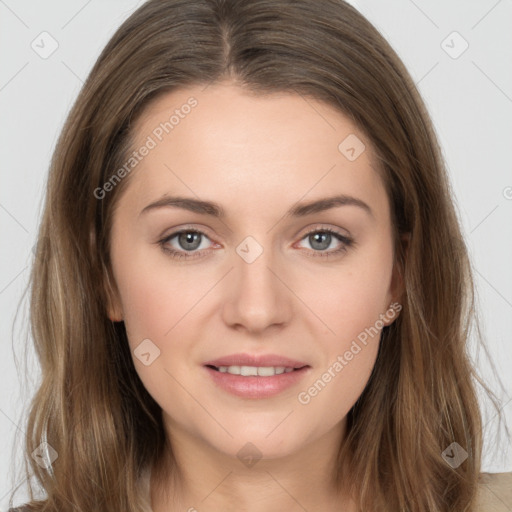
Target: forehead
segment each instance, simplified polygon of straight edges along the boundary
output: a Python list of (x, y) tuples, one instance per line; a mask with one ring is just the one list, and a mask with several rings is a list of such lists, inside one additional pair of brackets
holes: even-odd
[(323, 102), (294, 93), (276, 93), (258, 97), (228, 82), (206, 86), (193, 86), (163, 94), (147, 106), (134, 125), (134, 151), (145, 146), (150, 147), (134, 171), (128, 191), (140, 204), (176, 192), (203, 197), (213, 197), (226, 206), (229, 215), (229, 203), (239, 212), (241, 208), (255, 209), (264, 198), (266, 207), (292, 204), (302, 198), (309, 199), (336, 193), (354, 195), (375, 205), (375, 209), (387, 209), (387, 198), (377, 170), (377, 161), (369, 140), (347, 116)]

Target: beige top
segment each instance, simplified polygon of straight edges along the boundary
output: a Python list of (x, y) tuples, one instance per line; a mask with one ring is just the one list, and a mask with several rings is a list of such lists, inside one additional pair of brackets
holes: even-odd
[(506, 472), (502, 473), (480, 473), (481, 485), (479, 495), (477, 502), (478, 505), (476, 509), (477, 512), (512, 512), (512, 472)]
[[(502, 473), (480, 473), (481, 484), (475, 508), (475, 512), (512, 512), (512, 472), (506, 472)], [(143, 477), (145, 493), (145, 502), (149, 510), (151, 510), (150, 499), (150, 486), (149, 471), (146, 471)]]

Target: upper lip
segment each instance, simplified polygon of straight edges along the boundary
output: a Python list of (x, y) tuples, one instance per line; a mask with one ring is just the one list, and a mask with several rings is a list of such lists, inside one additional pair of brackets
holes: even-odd
[(283, 356), (272, 354), (254, 355), (243, 353), (239, 353), (237, 354), (233, 354), (205, 362), (204, 365), (209, 365), (218, 367), (223, 366), (242, 366), (265, 367), (275, 367), (298, 368), (308, 366), (306, 363)]

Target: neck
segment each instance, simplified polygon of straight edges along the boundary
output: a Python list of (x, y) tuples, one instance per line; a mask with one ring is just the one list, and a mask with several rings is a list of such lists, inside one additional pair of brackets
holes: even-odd
[(235, 509), (254, 512), (321, 510), (325, 512), (355, 512), (356, 508), (353, 500), (338, 489), (333, 477), (336, 473), (338, 446), (344, 435), (344, 424), (330, 431), (322, 437), (303, 447), (299, 452), (276, 458), (259, 458), (255, 447), (247, 444), (242, 452), (244, 457), (234, 457), (205, 444), (185, 431), (177, 431), (173, 425), (173, 439), (180, 439), (172, 445), (173, 467), (168, 478), (164, 480), (153, 474), (151, 479), (150, 496), (153, 512), (168, 512), (173, 511), (204, 512)]

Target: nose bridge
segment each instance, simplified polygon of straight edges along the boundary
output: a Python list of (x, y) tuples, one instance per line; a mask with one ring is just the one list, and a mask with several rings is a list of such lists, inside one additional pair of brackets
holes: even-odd
[[(226, 323), (240, 324), (249, 330), (261, 330), (272, 324), (287, 322), (290, 313), (289, 292), (275, 274), (280, 272), (279, 257), (271, 246), (270, 237), (266, 237), (265, 245), (261, 244), (254, 236), (247, 236), (235, 249), (234, 260), (233, 264), (235, 268), (232, 274), (232, 287), (229, 300), (224, 309)], [(280, 278), (286, 280), (284, 276)]]

